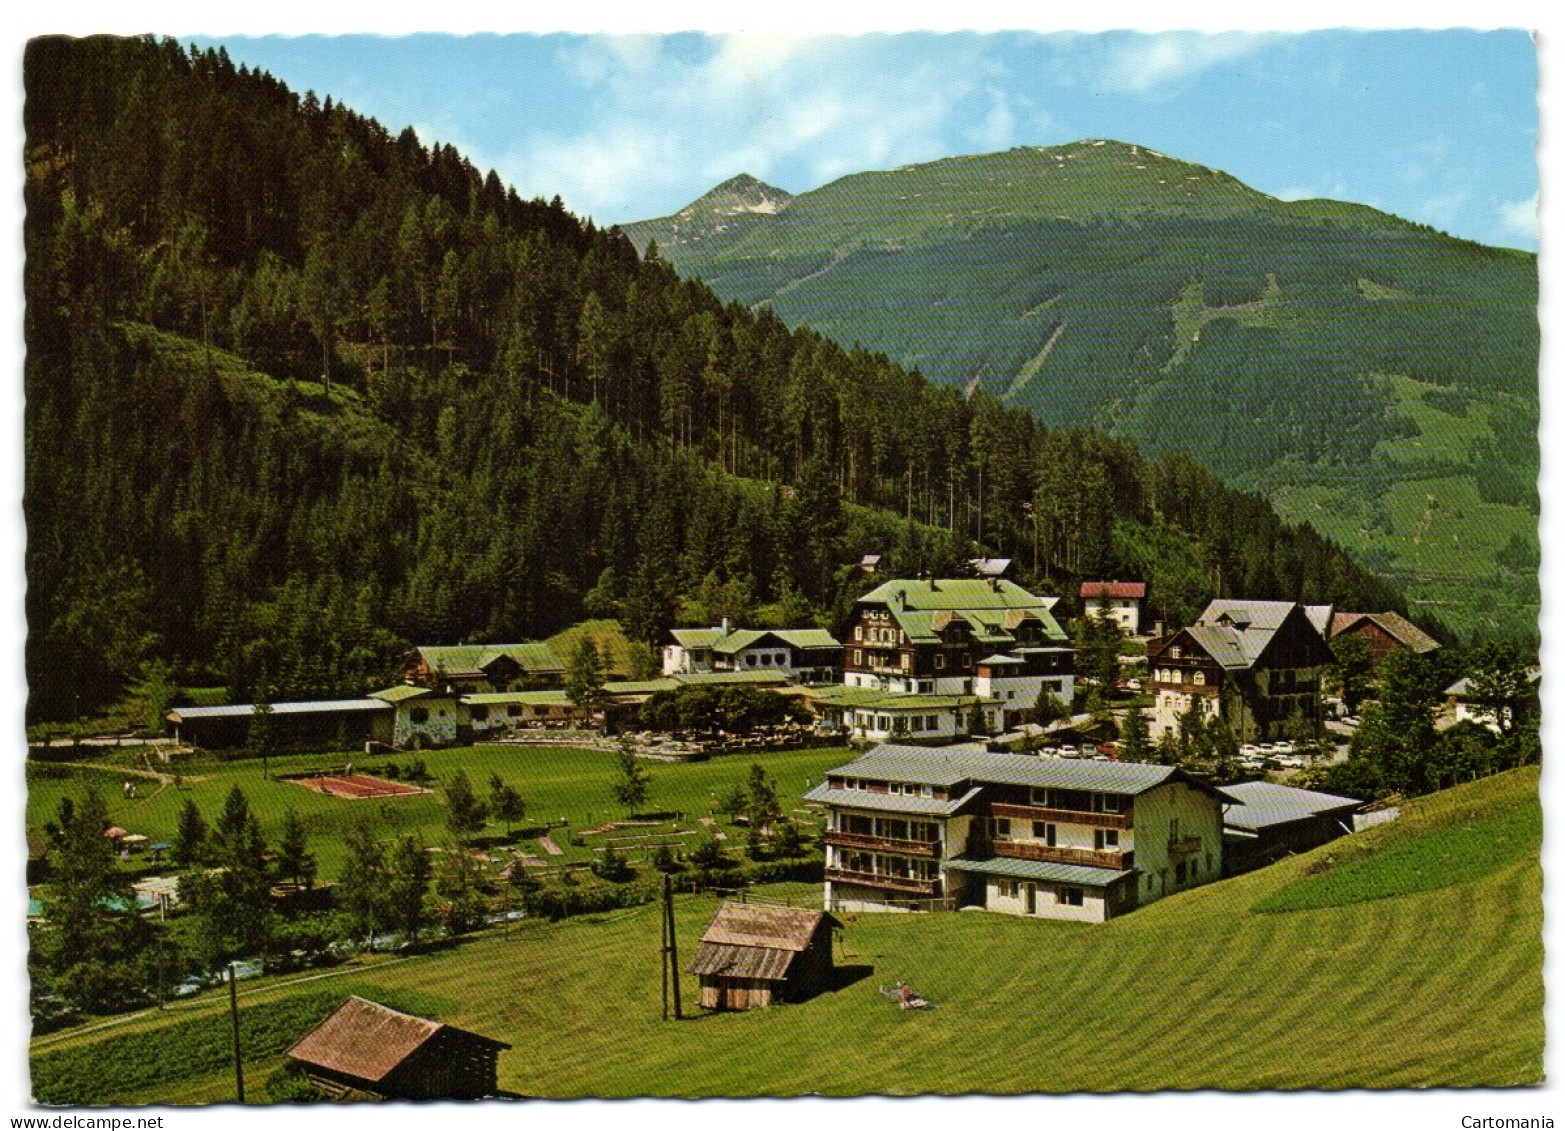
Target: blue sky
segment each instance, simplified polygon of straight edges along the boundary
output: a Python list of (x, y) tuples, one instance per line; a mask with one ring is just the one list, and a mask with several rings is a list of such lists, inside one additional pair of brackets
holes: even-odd
[(853, 36), (744, 35), (220, 37), (236, 61), (261, 66), (297, 89), (335, 97), (396, 131), (411, 123), (424, 141), (453, 143), (482, 169), (494, 168), (525, 196), (560, 194), (570, 208), (606, 224), (669, 214), (726, 177), (745, 171), (796, 194), (848, 173), (1010, 147), (1110, 136), (1225, 170), (1263, 192), (1284, 197), (1324, 196), (1364, 203), (1479, 241), (1537, 249), (1537, 63), (1532, 39), (1521, 31), (1326, 31), (1307, 33), (912, 33)]

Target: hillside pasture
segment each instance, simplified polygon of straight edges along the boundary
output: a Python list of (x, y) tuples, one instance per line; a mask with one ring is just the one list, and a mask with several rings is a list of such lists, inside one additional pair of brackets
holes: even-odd
[[(847, 915), (835, 959), (844, 972), (836, 989), (803, 1003), (743, 1014), (700, 1014), (694, 977), (682, 977), (684, 999), (695, 1020), (660, 1021), (658, 910), (649, 906), (553, 924), (534, 922), (439, 953), (345, 971), (339, 989), (389, 999), (414, 990), (442, 1003), (438, 1017), (514, 1045), (499, 1061), (501, 1088), (546, 1097), (1069, 1092), (1186, 1089), (1312, 1089), (1501, 1086), (1537, 1083), (1543, 1074), (1541, 872), (1537, 858), (1537, 770), (1512, 772), (1409, 802), (1400, 819), (1252, 873), (1195, 889), (1102, 925), (1035, 921), (981, 913)], [(1483, 874), (1450, 872), (1434, 887), (1374, 876), (1407, 852), (1438, 862), (1452, 833), (1512, 843)], [(1380, 885), (1380, 896), (1268, 914), (1259, 907), (1283, 892), (1306, 890), (1323, 858), (1361, 858), (1365, 886)], [(60, 1034), (35, 1043), (35, 1056), (112, 1054), (122, 1042), (147, 1043), (174, 1020), (149, 1015), (102, 1034)], [(115, 1102), (203, 1102), (230, 1097), (216, 1068), (110, 1097)], [(684, 962), (717, 905), (712, 897), (678, 897), (675, 921)], [(242, 991), (246, 1009), (323, 991), (331, 982), (290, 985), (274, 980)], [(935, 1012), (902, 1012), (876, 990), (903, 978), (938, 1005)], [(177, 1019), (220, 1014), (226, 1003), (214, 997), (179, 1005)], [(819, 888), (791, 885), (756, 892), (776, 899), (819, 898)], [(281, 1064), (273, 1053), (248, 1066), (258, 1078)]]

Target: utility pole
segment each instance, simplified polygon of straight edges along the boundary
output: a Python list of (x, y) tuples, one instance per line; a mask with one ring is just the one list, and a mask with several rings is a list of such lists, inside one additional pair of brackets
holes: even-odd
[(664, 901), (665, 935), (668, 959), (665, 976), (672, 981), (675, 1020), (682, 1020), (676, 933), (673, 912), (671, 876), (664, 874)]
[(671, 881), (670, 877), (666, 872), (663, 877), (663, 893), (664, 905), (659, 910), (661, 934), (660, 965), (662, 980), (662, 1020), (667, 1021), (669, 1017), (669, 976), (668, 969), (669, 935), (666, 906), (669, 896)]
[(237, 1101), (242, 1104), (245, 1102), (244, 1083), (241, 1055), (239, 1020), (237, 1005), (237, 963), (229, 962), (229, 973), (230, 999), (233, 1045), (233, 1059), (236, 1083)]

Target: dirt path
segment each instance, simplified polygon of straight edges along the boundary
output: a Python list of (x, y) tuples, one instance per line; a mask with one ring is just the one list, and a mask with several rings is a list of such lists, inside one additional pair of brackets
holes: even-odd
[[(138, 1019), (156, 1015), (168, 1016), (180, 1013), (196, 1013), (226, 1006), (226, 999), (213, 996), (192, 1001), (170, 1002), (161, 1010), (154, 1007), (114, 1017), (90, 1025), (62, 1031), (33, 1039), (30, 1048), (35, 1051)], [(331, 971), (303, 976), (247, 989), (239, 988), (237, 996), (243, 998), (302, 984), (352, 974), (360, 974), (411, 959), (419, 955), (408, 955), (389, 959), (368, 967), (350, 964)]]

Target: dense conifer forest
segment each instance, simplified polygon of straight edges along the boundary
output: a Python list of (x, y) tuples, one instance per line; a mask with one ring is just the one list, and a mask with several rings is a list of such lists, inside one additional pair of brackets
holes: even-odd
[(409, 644), (542, 637), (586, 615), (618, 615), (633, 636), (650, 641), (678, 618), (832, 623), (864, 585), (859, 555), (883, 552), (896, 572), (955, 570), (975, 552), (1014, 557), (1021, 582), (1068, 597), (1084, 577), (1146, 578), (1155, 615), (1179, 624), (1215, 594), (1336, 602), (1345, 608), (1404, 609), (1400, 596), (1309, 527), (1285, 524), (1261, 496), (1236, 492), (1181, 454), (1145, 459), (1131, 443), (1083, 429), (1055, 432), (981, 391), (968, 399), (886, 359), (730, 303), (555, 201), (526, 200), (461, 157), (235, 63), (223, 50), (189, 50), (170, 40), (45, 38), (26, 48), (26, 491), (30, 714), (58, 719), (102, 705), (164, 663), (186, 684), (222, 684), (241, 697), (263, 682), (273, 698), (358, 694), (389, 679)]

